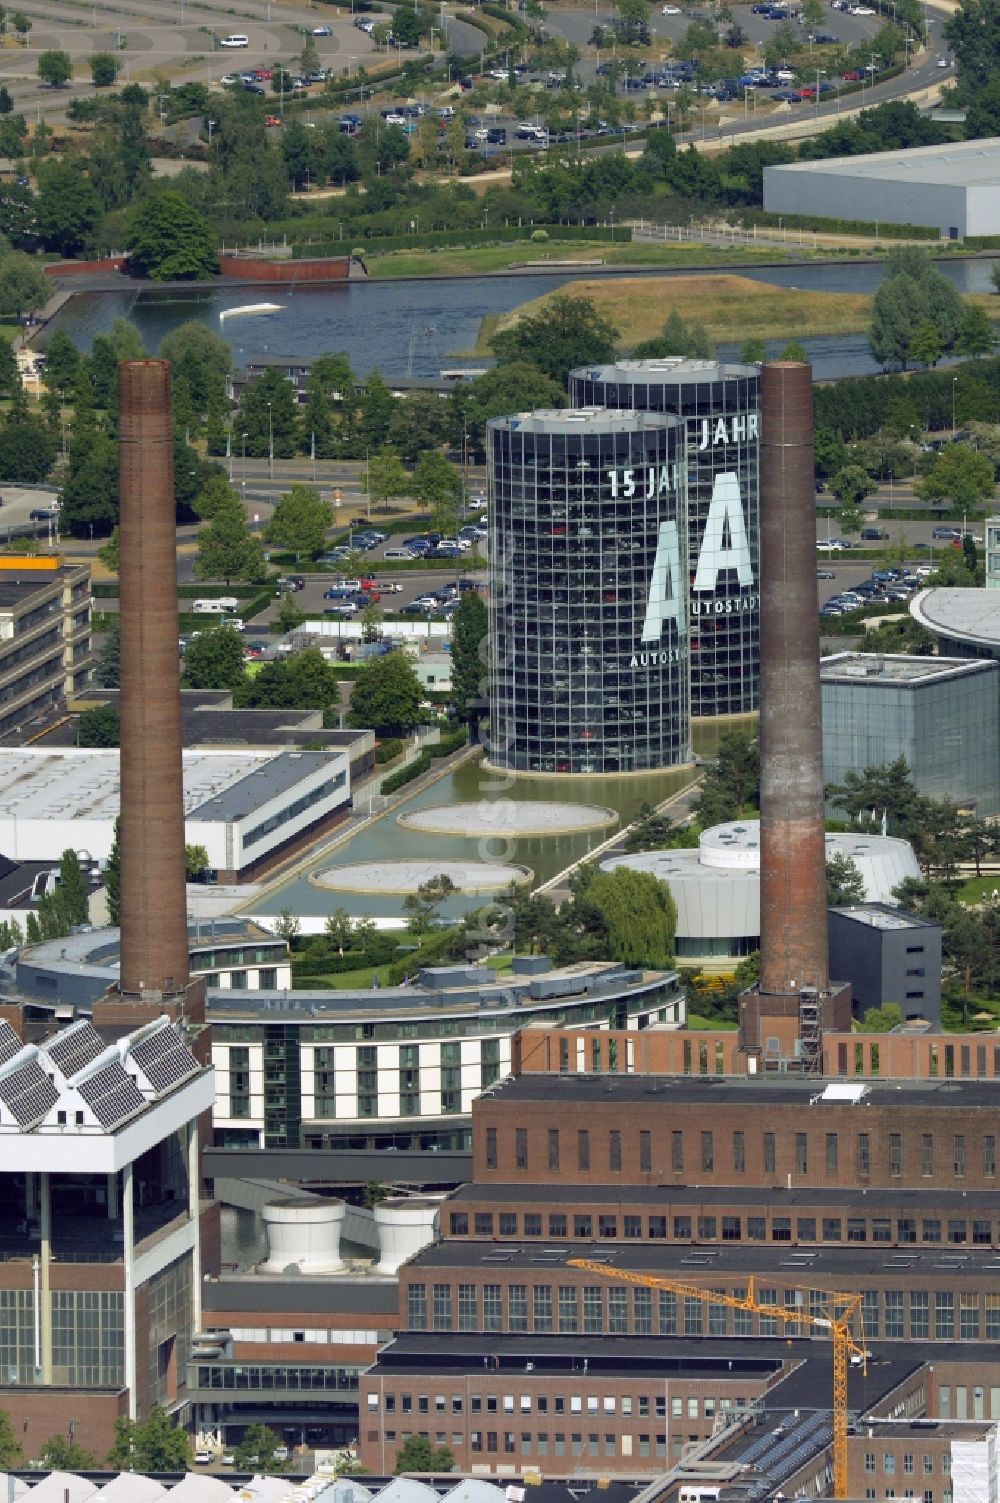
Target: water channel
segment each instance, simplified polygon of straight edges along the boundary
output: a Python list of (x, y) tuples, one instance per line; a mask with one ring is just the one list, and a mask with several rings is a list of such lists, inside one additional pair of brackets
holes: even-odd
[[(690, 781), (690, 769), (620, 777), (516, 778), (492, 773), (477, 760), (465, 763), (358, 832), (326, 857), (316, 861), (313, 870), (321, 871), (349, 863), (373, 861), (452, 860), (516, 863), (531, 869), (537, 886), (578, 860), (637, 815), (644, 803), (655, 806)], [(497, 799), (595, 804), (618, 810), (619, 823), (584, 833), (506, 841), (483, 837), (458, 838), (406, 829), (397, 822), (397, 814), (437, 805), (474, 804)], [(324, 915), (342, 906), (354, 916), (388, 917), (399, 914), (402, 900), (399, 896), (338, 891), (316, 886), (304, 875), (292, 879), (263, 901), (250, 904), (255, 913), (278, 914), (284, 907), (302, 915)], [(489, 901), (482, 893), (453, 898), (441, 909), (445, 916), (455, 916)]]
[[(185, 320), (197, 319), (222, 332), (232, 343), (236, 364), (263, 356), (310, 356), (343, 349), (361, 375), (377, 366), (389, 376), (437, 376), (443, 368), (462, 364), (459, 353), (471, 358), (483, 316), (507, 312), (522, 303), (579, 279), (576, 275), (530, 275), (402, 281), (357, 281), (336, 286), (290, 288), (266, 294), (283, 305), (278, 313), (219, 318), (223, 311), (265, 299), (261, 289), (192, 287), (190, 291), (150, 290), (76, 295), (48, 328), (62, 327), (81, 348), (88, 348), (94, 335), (107, 329), (116, 316), (134, 320), (152, 354), (165, 334)], [(742, 275), (778, 286), (828, 292), (873, 292), (885, 274), (883, 265), (846, 263), (734, 268)], [(801, 339), (820, 379), (876, 372), (862, 333)], [(991, 292), (991, 260), (942, 261), (942, 270), (961, 292)], [(656, 273), (663, 276), (704, 275), (704, 268)], [(736, 347), (720, 346), (723, 355), (734, 356)]]

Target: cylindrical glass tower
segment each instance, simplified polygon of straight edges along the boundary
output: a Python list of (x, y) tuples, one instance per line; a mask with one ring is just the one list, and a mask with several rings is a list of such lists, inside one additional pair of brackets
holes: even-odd
[(492, 420), (488, 426), (491, 585), (490, 620), (491, 733), (487, 759), (497, 767), (545, 773), (615, 773), (675, 766), (690, 760), (684, 424), (663, 414), (590, 410), (537, 412)]
[(687, 425), (691, 651), (691, 711), (697, 717), (741, 714), (757, 709), (759, 685), (759, 366), (679, 358), (648, 361), (623, 361), (595, 368), (581, 367), (570, 373), (570, 402), (680, 414)]

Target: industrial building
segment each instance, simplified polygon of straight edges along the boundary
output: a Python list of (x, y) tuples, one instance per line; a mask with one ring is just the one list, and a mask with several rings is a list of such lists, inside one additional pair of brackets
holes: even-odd
[(490, 420), (487, 433), (490, 510), (490, 765), (518, 771), (548, 773), (617, 773), (673, 767), (690, 761), (689, 646), (684, 425), (671, 415), (586, 408), (543, 412)]
[[(477, 1094), (510, 1071), (512, 1034), (528, 1017), (553, 1027), (604, 1028), (678, 1026), (684, 1021), (684, 993), (677, 973), (636, 969), (611, 961), (554, 967), (546, 957), (515, 959), (512, 972), (501, 975), (486, 965), (427, 968), (402, 986), (338, 991), (290, 990), (286, 944), (237, 920), (225, 920), (188, 929), (189, 969), (208, 988), (207, 1015), (212, 1025), (211, 1057), (216, 1070), (214, 1136), (218, 1146), (274, 1148), (467, 1148), (471, 1105)], [(114, 929), (72, 936), (22, 949), (10, 969), (0, 972), (0, 1000), (42, 1013), (57, 1007), (89, 1014), (118, 976), (119, 936)]]
[(906, 1019), (923, 1019), (933, 1028), (940, 1029), (942, 928), (939, 923), (883, 904), (869, 903), (850, 908), (830, 909), (829, 916), (830, 953), (838, 976), (851, 983), (855, 1014), (860, 1017), (868, 1009), (896, 1003)]
[[(823, 717), (823, 773), (826, 784), (841, 784), (848, 772), (889, 764), (901, 756), (906, 760), (919, 794), (951, 800), (983, 817), (1000, 811), (1000, 669), (997, 664), (952, 658), (839, 653), (821, 662)], [(931, 595), (987, 595), (986, 591), (927, 591)], [(840, 812), (828, 805), (832, 818)]]
[(33, 722), (34, 733), (45, 716), (59, 717), (68, 697), (81, 691), (89, 681), (92, 664), (90, 568), (85, 565), (66, 565), (59, 555), (0, 554), (0, 739), (16, 742), (24, 727)]
[(0, 1401), (28, 1455), (36, 1455), (50, 1435), (75, 1433), (82, 1444), (102, 1453), (112, 1444), (117, 1416), (145, 1414), (154, 1403), (172, 1407), (182, 1399), (191, 1335), (199, 1326), (201, 1271), (218, 1266), (218, 1208), (201, 1202), (196, 1121), (213, 1100), (212, 1071), (197, 1061), (173, 1024), (154, 1015), (155, 1020), (108, 1043), (84, 1019), (34, 1045), (24, 1044), (7, 1022), (0, 1022), (0, 1133), (5, 1169), (0, 1178), (3, 1218), (0, 1305), (4, 1311)]
[[(601, 870), (610, 871), (620, 867), (649, 872), (668, 884), (677, 910), (675, 952), (679, 962), (707, 969), (731, 971), (736, 961), (760, 949), (760, 823), (754, 818), (713, 827), (701, 833), (697, 849), (672, 848), (611, 857), (601, 862)], [(919, 879), (920, 868), (909, 842), (894, 837), (840, 832), (825, 835), (826, 859), (838, 854), (855, 862), (865, 886), (865, 899), (870, 902), (893, 903), (892, 891), (907, 878)]]
[(1000, 179), (1000, 137), (764, 167), (764, 209), (770, 213), (931, 227), (947, 240), (1000, 234), (1000, 205), (997, 198), (997, 184)]
[[(185, 831), (188, 842), (206, 847), (210, 865), (224, 883), (246, 880), (301, 844), (307, 843), (345, 818), (351, 801), (346, 752), (285, 752), (232, 749), (187, 751), (183, 757)], [(57, 860), (66, 847), (86, 850), (95, 860), (109, 857), (120, 806), (118, 752), (100, 749), (19, 747), (8, 749), (0, 766), (0, 849), (11, 859)]]
[(940, 652), (959, 658), (1000, 659), (1000, 597), (988, 583), (986, 588), (950, 588), (936, 587), (921, 591), (912, 598), (909, 609), (912, 617), (938, 639)]
[(675, 357), (648, 361), (621, 360), (605, 366), (577, 368), (570, 373), (570, 401), (574, 405), (675, 413), (685, 421), (687, 447), (687, 478), (689, 593), (691, 648), (691, 712), (694, 717), (742, 714), (757, 709), (759, 682), (759, 431), (760, 367)]

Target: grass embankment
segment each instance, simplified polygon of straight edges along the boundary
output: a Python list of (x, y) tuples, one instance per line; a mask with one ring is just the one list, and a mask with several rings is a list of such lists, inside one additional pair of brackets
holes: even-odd
[(575, 240), (551, 243), (545, 248), (523, 241), (490, 246), (443, 248), (366, 254), (365, 261), (369, 276), (374, 279), (428, 275), (449, 276), (478, 275), (507, 270), (513, 265), (529, 264), (544, 272), (547, 262), (592, 261), (613, 265), (661, 267), (665, 268), (774, 261), (774, 249), (693, 245), (659, 245), (625, 242), (621, 245)]
[[(871, 317), (871, 297), (859, 294), (817, 292), (769, 285), (733, 274), (716, 274), (672, 279), (636, 281), (611, 278), (577, 281), (525, 304), (491, 324), (484, 320), (476, 350), (485, 354), (496, 328), (506, 328), (523, 316), (533, 316), (557, 294), (590, 298), (600, 313), (619, 329), (623, 346), (629, 347), (657, 331), (673, 311), (704, 324), (711, 341), (740, 344), (750, 339), (789, 339), (864, 331)], [(968, 300), (984, 307), (989, 314), (996, 311), (996, 299), (987, 294), (973, 294)]]

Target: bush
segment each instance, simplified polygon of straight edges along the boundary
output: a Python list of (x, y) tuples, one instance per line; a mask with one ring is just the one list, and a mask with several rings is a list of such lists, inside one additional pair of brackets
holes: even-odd
[(392, 761), (402, 754), (404, 747), (404, 741), (399, 738), (385, 738), (378, 743), (375, 750), (375, 760), (377, 764), (384, 764)]
[(431, 769), (431, 756), (424, 749), (414, 761), (396, 772), (383, 779), (380, 788), (381, 794), (391, 794)]
[(530, 238), (532, 242), (539, 243), (545, 242), (549, 240), (549, 235), (547, 231), (543, 229), (539, 229), (532, 232)]

